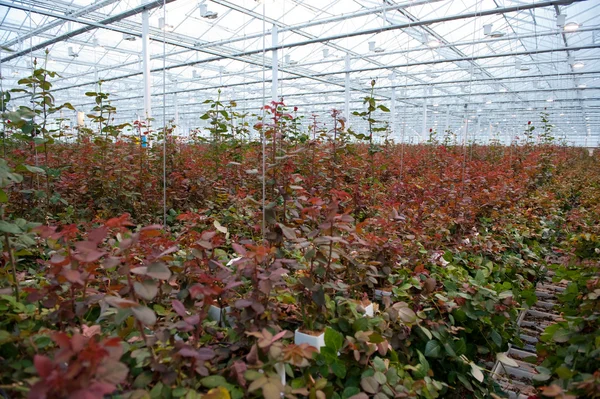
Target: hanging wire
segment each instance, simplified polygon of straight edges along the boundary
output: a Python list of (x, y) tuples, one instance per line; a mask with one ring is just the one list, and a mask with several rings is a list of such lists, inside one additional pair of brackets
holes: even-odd
[[(468, 106), (469, 105), (465, 104), (465, 110), (464, 117), (465, 115), (464, 126), (463, 153), (462, 176), (461, 193), (460, 197), (463, 198), (464, 192), (464, 187), (466, 179), (466, 169), (467, 147), (468, 129), (469, 121), (468, 110)], [(474, 62), (472, 60), (471, 69), (469, 85), (468, 102), (469, 104), (471, 102), (472, 90), (473, 77), (474, 69)], [(474, 43), (477, 29), (477, 17), (476, 17), (473, 24), (473, 38), (472, 40)], [(475, 46), (473, 43), (471, 51), (471, 59), (473, 60), (475, 55)], [(475, 7), (477, 11), (481, 2), (477, 2)]]
[[(166, 150), (167, 132), (166, 109), (166, 29), (163, 28), (163, 97), (163, 143), (163, 166), (162, 164), (163, 170), (163, 225), (166, 229), (167, 224), (167, 220), (166, 187)], [(163, 20), (166, 25), (166, 0), (163, 0)]]
[[(37, 133), (35, 127), (34, 127), (32, 131), (32, 138), (34, 153), (34, 164), (36, 167), (39, 166), (38, 161), (38, 156), (37, 147), (34, 140)], [(35, 69), (34, 63), (33, 48), (33, 35), (30, 35), (30, 52), (29, 52), (32, 71)], [(35, 114), (36, 104), (33, 96), (31, 100), (32, 112), (32, 127), (35, 126)], [(30, 3), (29, 12), (29, 25), (30, 33), (33, 29), (32, 24), (33, 13), (32, 10), (32, 3)], [(39, 190), (39, 175), (40, 174), (36, 173), (36, 189)], [(46, 200), (48, 201), (51, 199), (47, 198)]]
[(261, 133), (262, 155), (262, 234), (263, 242), (266, 238), (266, 208), (265, 210), (266, 202), (266, 140), (264, 128), (265, 128), (265, 110), (264, 106), (266, 101), (266, 12), (265, 1), (263, 0), (262, 4), (263, 32), (262, 40), (263, 38), (262, 65), (263, 65), (262, 72), (262, 100), (263, 106), (261, 107), (262, 127), (260, 131)]
[[(400, 171), (400, 179), (402, 182), (403, 176), (404, 159), (405, 145), (405, 140), (406, 118), (406, 107), (404, 105), (402, 115), (402, 123), (401, 144), (401, 148)], [(404, 100), (406, 102), (406, 93), (408, 82), (408, 76), (409, 68), (408, 66), (409, 62), (409, 58), (408, 56), (410, 48), (410, 40), (408, 37), (407, 42), (407, 50), (405, 54), (406, 58), (405, 84), (402, 91)]]
[[(0, 112), (3, 113), (5, 112), (4, 107), (4, 93), (3, 82), (4, 78), (2, 66), (2, 49), (0, 46)], [(6, 133), (7, 135), (6, 126), (6, 121), (4, 117), (5, 116), (1, 116), (2, 123), (3, 157), (6, 157)]]

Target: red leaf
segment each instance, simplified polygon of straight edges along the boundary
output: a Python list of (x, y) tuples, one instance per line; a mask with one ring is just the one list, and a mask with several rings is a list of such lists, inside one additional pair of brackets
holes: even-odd
[(94, 243), (97, 244), (103, 241), (107, 234), (108, 230), (105, 226), (101, 226), (101, 227), (95, 229), (88, 233), (88, 240)]
[(40, 376), (40, 377), (45, 378), (50, 375), (53, 370), (54, 366), (52, 360), (46, 356), (40, 355), (34, 355), (34, 365), (36, 370)]
[(88, 339), (83, 336), (84, 335), (78, 334), (74, 334), (71, 339), (71, 346), (74, 352), (80, 352), (84, 348), (86, 343)]
[(179, 316), (184, 317), (186, 317), (187, 316), (185, 306), (178, 300), (173, 300), (172, 303), (173, 308)]
[(247, 252), (247, 250), (241, 245), (236, 243), (232, 243), (232, 247), (236, 253), (237, 253), (242, 256), (245, 256)]
[(71, 269), (63, 269), (62, 274), (69, 282), (73, 283), (77, 283), (83, 285), (84, 283), (81, 279), (81, 275), (79, 271)]
[(67, 334), (63, 332), (56, 332), (52, 334), (52, 340), (62, 349), (71, 347), (70, 346), (70, 340)]

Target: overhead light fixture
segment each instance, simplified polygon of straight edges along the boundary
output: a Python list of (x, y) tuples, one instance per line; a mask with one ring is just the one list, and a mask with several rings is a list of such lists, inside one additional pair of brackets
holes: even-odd
[(555, 100), (553, 98), (549, 98), (545, 101), (549, 102), (553, 102)]
[(441, 45), (440, 41), (436, 39), (432, 39), (427, 42), (427, 46), (431, 48), (435, 48), (440, 46)]
[(505, 34), (505, 33), (501, 31), (493, 31), (489, 36), (489, 37), (494, 38), (500, 38), (506, 35)]
[(573, 63), (572, 66), (575, 69), (579, 69), (584, 67), (585, 65), (584, 63), (580, 61), (577, 61)]
[(384, 51), (381, 47), (377, 47), (375, 41), (369, 41), (368, 43), (369, 47), (369, 51), (376, 53), (380, 53)]
[(92, 46), (97, 49), (102, 47), (102, 45), (101, 47), (97, 38), (93, 38), (92, 42)]
[(487, 25), (483, 25), (484, 33), (485, 36), (487, 36), (491, 35), (492, 31), (493, 24), (485, 24)]
[(210, 19), (215, 19), (218, 17), (218, 13), (211, 11), (208, 10), (208, 6), (203, 0), (198, 6), (200, 12), (200, 16), (203, 18)]
[(507, 90), (507, 89), (503, 87), (502, 86), (499, 90), (499, 92), (503, 93), (508, 91)]
[(324, 59), (329, 57), (329, 49), (327, 48), (325, 48), (322, 50), (323, 56)]
[(159, 19), (159, 29), (166, 31), (173, 31), (174, 27), (173, 26), (166, 23), (164, 18), (162, 17), (160, 18)]
[(564, 117), (564, 113), (562, 113), (558, 115), (562, 117), (563, 115)]
[(136, 40), (136, 36), (129, 34), (124, 33), (123, 36), (123, 40), (128, 41), (134, 41)]
[(202, 78), (201, 77), (201, 76), (196, 69), (193, 69), (192, 74), (194, 79)]
[(557, 22), (556, 23), (558, 27), (562, 27), (565, 25), (566, 19), (566, 14), (558, 14), (556, 18)]
[(298, 62), (294, 60), (291, 59), (291, 55), (290, 54), (286, 54), (284, 58), (284, 63), (287, 65), (296, 65)]
[(433, 107), (437, 107), (440, 105), (438, 103), (434, 103), (433, 106)]
[(578, 23), (574, 22), (569, 22), (564, 25), (563, 30), (567, 32), (573, 32), (579, 29), (580, 25)]
[(585, 84), (579, 84), (577, 87), (581, 89), (587, 88), (587, 85)]
[(493, 103), (491, 102), (493, 101), (489, 100), (488, 101), (487, 100), (485, 104), (489, 104), (488, 105)]
[(73, 48), (72, 47), (68, 47), (68, 55), (73, 58), (79, 57), (78, 56), (78, 54), (74, 52)]

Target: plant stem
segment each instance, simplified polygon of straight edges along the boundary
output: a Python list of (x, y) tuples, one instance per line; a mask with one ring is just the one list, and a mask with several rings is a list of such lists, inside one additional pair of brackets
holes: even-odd
[(16, 301), (19, 302), (19, 290), (17, 276), (16, 265), (11, 245), (10, 244), (9, 235), (8, 233), (4, 233), (5, 241), (7, 249), (9, 256), (9, 261), (11, 265), (13, 278)]

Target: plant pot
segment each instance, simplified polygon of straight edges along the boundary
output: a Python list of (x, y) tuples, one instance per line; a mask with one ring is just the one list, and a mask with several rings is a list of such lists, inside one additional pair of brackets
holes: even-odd
[(358, 300), (354, 302), (356, 302), (358, 306), (359, 305), (362, 306), (365, 311), (363, 316), (371, 317), (375, 316), (374, 315), (374, 305), (371, 301), (367, 300), (363, 300), (363, 301)]
[(320, 348), (325, 346), (324, 336), (324, 332), (319, 333), (316, 335), (311, 334), (302, 332), (297, 329), (296, 331), (295, 329), (294, 342), (297, 346), (298, 345), (306, 343), (316, 348), (320, 351)]
[(211, 305), (208, 310), (208, 318), (214, 321), (217, 321), (220, 326), (224, 325), (224, 322), (227, 322), (228, 325), (232, 325), (235, 319), (229, 315), (232, 309), (228, 306), (223, 309), (217, 306)]

